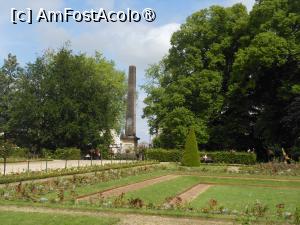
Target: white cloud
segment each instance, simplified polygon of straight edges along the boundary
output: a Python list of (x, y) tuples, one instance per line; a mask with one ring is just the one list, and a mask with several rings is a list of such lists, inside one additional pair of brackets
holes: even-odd
[(67, 30), (54, 24), (45, 24), (41, 23), (36, 25), (36, 33), (40, 35), (38, 35), (38, 40), (39, 40), (41, 44), (43, 49), (50, 48), (54, 48), (61, 47), (66, 41), (71, 40), (72, 37), (71, 34), (69, 34)]
[(134, 64), (143, 69), (149, 64), (159, 61), (167, 52), (170, 46), (170, 38), (173, 32), (179, 28), (179, 24), (173, 23), (157, 27), (152, 26), (148, 26), (144, 24), (123, 24), (112, 24), (111, 25), (103, 24), (92, 25), (88, 31), (77, 35), (72, 35), (64, 28), (51, 24), (41, 24), (37, 26), (39, 35), (39, 40), (42, 45), (48, 47), (52, 47), (67, 40), (70, 40), (74, 49), (93, 54), (95, 50), (98, 50), (107, 52), (114, 56), (114, 60), (118, 63), (121, 63), (125, 65)]
[(144, 141), (149, 142), (149, 128), (146, 119), (142, 119), (143, 112), (143, 108), (146, 106), (143, 102), (144, 98), (146, 97), (145, 93), (143, 93), (139, 92), (139, 97), (137, 103), (137, 107), (136, 111), (137, 115), (136, 121), (137, 127), (137, 136), (141, 138), (141, 141)]

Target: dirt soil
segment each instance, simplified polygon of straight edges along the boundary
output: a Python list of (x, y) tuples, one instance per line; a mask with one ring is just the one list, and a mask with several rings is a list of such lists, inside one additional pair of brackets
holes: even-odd
[(184, 203), (189, 202), (193, 200), (199, 195), (204, 192), (213, 185), (203, 184), (198, 184), (190, 188), (178, 195), (170, 201), (170, 204), (177, 204), (175, 203), (179, 200)]
[(134, 191), (145, 187), (159, 183), (165, 181), (171, 180), (176, 178), (180, 176), (181, 175), (165, 175), (167, 176), (162, 176), (157, 178), (151, 179), (144, 181), (127, 185), (125, 186), (115, 188), (101, 192), (95, 193), (89, 195), (81, 196), (77, 198), (77, 201), (87, 201), (91, 198), (97, 198), (100, 193), (102, 197), (108, 197), (121, 195), (122, 193), (126, 193), (130, 191)]

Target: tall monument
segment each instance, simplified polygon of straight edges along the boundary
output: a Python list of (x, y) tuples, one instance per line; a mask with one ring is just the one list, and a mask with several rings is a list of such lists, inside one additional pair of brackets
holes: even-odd
[(121, 136), (122, 146), (122, 151), (126, 151), (127, 149), (132, 150), (136, 148), (139, 139), (136, 135), (136, 67), (132, 65), (130, 67), (129, 65), (128, 83), (127, 104), (126, 115), (126, 119), (125, 134)]

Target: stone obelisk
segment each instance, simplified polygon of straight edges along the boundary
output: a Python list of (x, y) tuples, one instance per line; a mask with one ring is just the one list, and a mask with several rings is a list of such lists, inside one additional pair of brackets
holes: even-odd
[(128, 84), (127, 102), (126, 117), (125, 134), (121, 136), (122, 146), (122, 151), (127, 151), (128, 149), (133, 150), (137, 147), (138, 142), (139, 138), (136, 135), (136, 67), (132, 65), (130, 67), (129, 65)]
[(136, 135), (136, 67), (132, 65), (130, 67), (129, 65), (128, 85), (127, 104), (126, 119), (125, 136), (130, 137), (135, 137)]

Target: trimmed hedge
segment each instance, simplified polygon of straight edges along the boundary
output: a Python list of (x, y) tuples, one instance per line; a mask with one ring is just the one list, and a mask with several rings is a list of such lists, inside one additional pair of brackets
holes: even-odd
[[(217, 151), (216, 151), (212, 152), (200, 152), (200, 158), (202, 158), (205, 154), (209, 157), (212, 158), (214, 163), (240, 164), (242, 164), (251, 165), (256, 163), (256, 155), (252, 153), (240, 152)], [(182, 150), (175, 149), (169, 150), (158, 148), (160, 149), (148, 149), (146, 152), (146, 158), (150, 160), (156, 160), (162, 162), (177, 162), (181, 161), (182, 154)]]
[(61, 149), (57, 149), (54, 154), (54, 156), (56, 159), (73, 160), (77, 160), (81, 158), (80, 149), (74, 148), (65, 148)]
[(212, 158), (214, 163), (218, 163), (237, 164), (242, 164), (251, 165), (256, 163), (256, 156), (254, 153), (238, 152), (229, 152), (223, 151), (225, 152), (218, 151), (220, 152), (200, 152), (200, 158), (202, 158), (205, 154), (209, 157)]
[(149, 160), (156, 160), (162, 162), (180, 162), (181, 160), (182, 155), (182, 151), (177, 149), (168, 150), (160, 148), (156, 149), (152, 149), (146, 150), (145, 155), (146, 159)]

